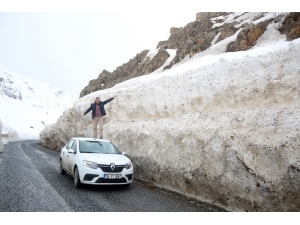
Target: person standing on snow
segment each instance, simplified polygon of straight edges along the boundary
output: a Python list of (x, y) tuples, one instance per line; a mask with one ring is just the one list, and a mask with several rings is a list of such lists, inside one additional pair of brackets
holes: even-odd
[(103, 116), (107, 115), (106, 114), (104, 107), (104, 105), (116, 98), (117, 96), (115, 95), (114, 97), (106, 100), (102, 102), (99, 97), (96, 98), (95, 103), (92, 103), (90, 107), (84, 112), (83, 116), (84, 116), (92, 110), (93, 128), (93, 137), (96, 138), (97, 138), (97, 124), (98, 126), (98, 130), (99, 138), (102, 139), (103, 137)]

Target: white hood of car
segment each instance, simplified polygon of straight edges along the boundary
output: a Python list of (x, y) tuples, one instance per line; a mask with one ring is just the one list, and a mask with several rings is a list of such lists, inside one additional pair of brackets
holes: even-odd
[(124, 165), (130, 161), (127, 157), (121, 154), (107, 154), (89, 153), (82, 153), (83, 158), (88, 161), (95, 162), (98, 164), (104, 164), (109, 165), (112, 163), (114, 163), (116, 165)]

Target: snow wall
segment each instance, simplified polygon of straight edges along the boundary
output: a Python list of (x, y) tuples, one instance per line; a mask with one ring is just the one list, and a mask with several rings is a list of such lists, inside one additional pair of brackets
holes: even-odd
[(106, 105), (107, 116), (104, 127), (104, 138), (111, 140), (132, 158), (135, 168), (134, 176), (139, 179), (202, 201), (214, 204), (230, 211), (300, 211), (300, 156), (299, 152), (300, 142), (299, 128), (300, 120), (299, 94), (300, 86), (300, 66), (299, 59), (300, 45), (298, 40), (277, 51), (264, 52), (258, 56), (244, 55), (239, 59), (221, 58), (212, 64), (176, 73), (172, 70), (159, 74), (136, 78), (119, 84), (109, 89), (92, 93), (80, 99), (58, 119), (57, 123), (46, 127), (39, 135), (42, 145), (59, 151), (71, 137), (78, 136), (92, 137), (91, 113), (83, 117), (83, 113), (99, 95), (103, 101), (115, 95), (119, 96)]

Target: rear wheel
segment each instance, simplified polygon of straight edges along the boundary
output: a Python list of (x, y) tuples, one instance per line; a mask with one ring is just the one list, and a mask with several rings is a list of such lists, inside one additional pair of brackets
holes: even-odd
[(79, 188), (81, 185), (79, 174), (78, 168), (76, 166), (74, 173), (74, 184), (75, 188)]
[(60, 174), (65, 175), (66, 173), (67, 172), (63, 169), (62, 160), (60, 160)]

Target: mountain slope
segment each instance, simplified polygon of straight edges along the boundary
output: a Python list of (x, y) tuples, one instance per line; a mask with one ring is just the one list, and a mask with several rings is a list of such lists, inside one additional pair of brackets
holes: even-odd
[(64, 110), (72, 106), (76, 98), (65, 92), (44, 82), (40, 82), (8, 70), (0, 65), (0, 103), (1, 107), (0, 114), (0, 118), (3, 124), (2, 135), (1, 133), (3, 139), (11, 140), (26, 139), (38, 139), (40, 131), (44, 129), (45, 126), (56, 122), (57, 118), (61, 115)]
[(300, 31), (299, 27), (300, 21), (300, 13), (252, 12), (238, 12), (234, 13), (224, 12), (201, 12), (196, 15), (196, 20), (188, 24), (184, 27), (176, 28), (174, 27), (170, 29), (170, 35), (168, 40), (159, 42), (155, 50), (157, 54), (153, 55), (153, 51), (145, 50), (139, 53), (127, 62), (118, 67), (112, 72), (104, 70), (99, 74), (98, 78), (91, 80), (87, 86), (80, 92), (80, 98), (95, 91), (110, 88), (118, 83), (143, 75), (149, 74), (160, 68), (160, 71), (167, 70), (173, 66), (194, 57), (195, 54), (205, 51), (219, 42), (237, 33), (237, 37), (226, 45), (222, 52), (228, 52), (245, 51), (255, 46), (259, 37), (266, 31), (266, 27), (271, 23), (276, 24), (275, 29), (281, 33), (286, 35), (284, 39), (292, 40), (300, 37)]

